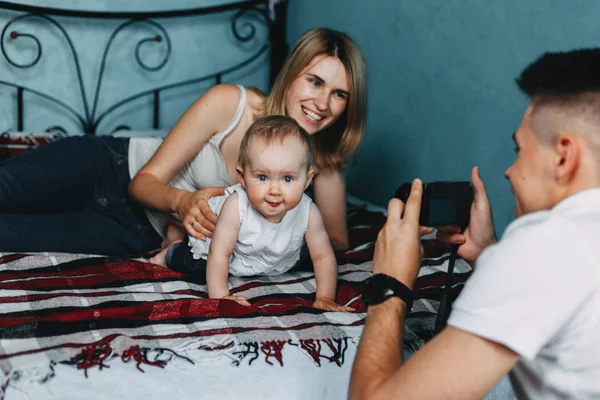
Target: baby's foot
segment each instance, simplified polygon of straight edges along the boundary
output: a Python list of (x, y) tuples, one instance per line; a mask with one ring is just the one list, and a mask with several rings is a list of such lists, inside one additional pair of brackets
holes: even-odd
[[(149, 262), (155, 264), (167, 267), (166, 260), (166, 255), (170, 247), (170, 246), (163, 249), (157, 254), (151, 258), (150, 258)], [(175, 245), (177, 243), (182, 242), (182, 240), (175, 240), (175, 241), (171, 243), (171, 245)]]

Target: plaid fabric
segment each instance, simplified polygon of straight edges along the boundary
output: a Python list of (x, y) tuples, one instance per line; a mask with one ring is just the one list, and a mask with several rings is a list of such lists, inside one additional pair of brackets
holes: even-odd
[[(283, 275), (272, 277), (230, 277), (230, 292), (248, 297), (253, 306), (245, 307), (232, 301), (207, 298), (206, 286), (196, 284), (190, 277), (141, 260), (98, 256), (63, 254), (5, 254), (0, 257), (0, 362), (6, 383), (15, 371), (58, 362), (74, 363), (85, 369), (95, 365), (101, 366), (104, 358), (120, 356), (124, 361), (134, 359), (139, 363), (161, 365), (166, 361), (151, 358), (151, 351), (168, 351), (176, 357), (185, 348), (227, 352), (235, 365), (247, 365), (261, 357), (265, 362), (283, 365), (282, 350), (283, 346), (294, 346), (312, 357), (318, 366), (322, 362), (341, 363), (349, 340), (356, 343), (361, 333), (365, 317), (365, 308), (359, 294), (372, 269), (373, 243), (385, 220), (385, 216), (357, 207), (349, 207), (351, 250), (338, 254), (339, 274), (337, 302), (357, 308), (355, 313), (324, 312), (311, 307), (315, 291), (314, 275), (309, 264)], [(436, 241), (424, 241), (426, 255), (416, 286), (416, 299), (412, 312), (406, 317), (406, 348), (416, 349), (432, 336), (435, 314), (441, 289), (444, 284), (448, 257), (447, 250)], [(471, 272), (467, 264), (458, 259), (456, 266), (455, 295)]]
[(36, 133), (14, 132), (4, 132), (0, 134), (0, 161), (14, 156), (29, 150), (65, 137), (66, 135), (59, 133)]

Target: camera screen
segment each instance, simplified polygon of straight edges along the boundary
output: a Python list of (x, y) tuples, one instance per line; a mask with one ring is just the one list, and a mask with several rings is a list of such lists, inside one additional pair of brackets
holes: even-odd
[(448, 223), (456, 220), (455, 209), (456, 211), (455, 201), (454, 199), (444, 198), (431, 198), (429, 205), (429, 220), (433, 223)]

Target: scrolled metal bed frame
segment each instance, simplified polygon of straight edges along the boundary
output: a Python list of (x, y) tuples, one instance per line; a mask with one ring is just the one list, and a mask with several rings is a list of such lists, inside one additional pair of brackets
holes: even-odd
[[(83, 107), (83, 114), (70, 105), (47, 93), (17, 83), (0, 80), (0, 84), (16, 89), (17, 130), (24, 131), (24, 92), (46, 99), (59, 106), (75, 118), (85, 134), (96, 134), (99, 124), (111, 113), (134, 100), (148, 96), (152, 98), (153, 118), (152, 129), (159, 129), (160, 119), (161, 93), (166, 90), (202, 82), (213, 81), (216, 85), (222, 82), (223, 76), (242, 69), (269, 52), (270, 83), (272, 83), (284, 60), (288, 51), (285, 35), (286, 0), (247, 0), (220, 5), (178, 10), (139, 12), (114, 12), (73, 10), (32, 6), (0, 1), (0, 10), (11, 10), (25, 13), (8, 20), (0, 35), (0, 48), (4, 57), (12, 67), (20, 69), (30, 68), (37, 64), (43, 55), (42, 41), (34, 34), (13, 29), (16, 22), (26, 20), (45, 21), (56, 29), (66, 41), (74, 63)], [(222, 13), (235, 12), (231, 20), (231, 29), (236, 41), (247, 42), (254, 38), (257, 30), (256, 21), (248, 20), (242, 23), (242, 18), (251, 13), (259, 16), (268, 29), (268, 38), (260, 49), (241, 62), (228, 68), (195, 78), (159, 86), (133, 94), (99, 111), (98, 104), (108, 55), (115, 38), (123, 29), (135, 24), (145, 24), (156, 32), (153, 36), (148, 36), (138, 41), (135, 46), (135, 59), (140, 68), (146, 71), (158, 71), (166, 65), (171, 54), (171, 39), (167, 30), (155, 19), (173, 18)], [(112, 33), (104, 49), (93, 95), (93, 102), (89, 103), (84, 83), (78, 54), (66, 29), (53, 17), (57, 16), (90, 19), (111, 19), (124, 20)], [(7, 52), (7, 42), (14, 44), (20, 40), (27, 40), (35, 46), (34, 58), (28, 62), (18, 62)], [(149, 65), (142, 60), (140, 52), (143, 46), (150, 43), (163, 45), (166, 49), (163, 58), (155, 65)], [(61, 126), (53, 126), (46, 129), (47, 132), (66, 132)], [(129, 127), (121, 125), (114, 130)]]

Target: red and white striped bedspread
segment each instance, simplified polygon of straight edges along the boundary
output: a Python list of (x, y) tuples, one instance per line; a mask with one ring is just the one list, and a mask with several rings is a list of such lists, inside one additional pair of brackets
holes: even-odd
[[(107, 359), (119, 357), (124, 361), (134, 360), (139, 368), (164, 365), (174, 358), (186, 361), (185, 348), (204, 349), (207, 354), (226, 351), (236, 366), (249, 365), (256, 360), (284, 366), (283, 347), (293, 347), (309, 355), (317, 366), (323, 363), (344, 363), (344, 351), (350, 343), (357, 344), (364, 323), (365, 308), (360, 297), (362, 286), (371, 273), (374, 241), (386, 218), (382, 215), (356, 206), (349, 206), (349, 225), (352, 250), (337, 253), (339, 278), (337, 301), (356, 308), (354, 313), (324, 312), (311, 307), (315, 291), (314, 275), (309, 264), (282, 276), (230, 278), (230, 292), (248, 297), (253, 306), (247, 308), (229, 300), (207, 299), (206, 286), (196, 284), (191, 277), (137, 259), (65, 254), (1, 254), (0, 260), (0, 365), (3, 374), (2, 389), (21, 376), (21, 371), (40, 366), (50, 366), (46, 379), (51, 378), (53, 363), (70, 363), (85, 371), (94, 366), (102, 368)], [(417, 300), (407, 318), (405, 347), (413, 349), (420, 347), (432, 334), (438, 298), (445, 279), (444, 271), (448, 260), (447, 250), (435, 241), (424, 241), (426, 257), (415, 289)], [(459, 291), (469, 274), (469, 267), (459, 259), (456, 266), (455, 292)]]

